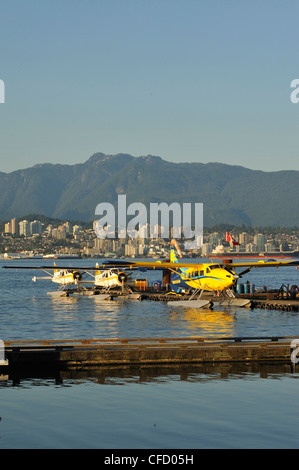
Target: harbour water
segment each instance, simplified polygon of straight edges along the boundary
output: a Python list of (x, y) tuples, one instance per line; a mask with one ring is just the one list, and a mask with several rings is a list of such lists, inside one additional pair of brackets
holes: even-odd
[[(91, 371), (69, 372), (17, 377), (2, 375), (0, 382), (0, 449), (60, 448), (131, 449), (293, 448), (299, 448), (299, 419), (297, 401), (299, 372), (290, 361), (290, 365), (265, 367), (249, 366), (191, 366), (130, 369), (104, 368)], [(158, 302), (144, 301), (102, 302), (97, 297), (59, 298), (46, 294), (56, 288), (50, 281), (31, 282), (36, 272), (28, 270), (6, 270), (1, 268), (7, 262), (0, 261), (0, 293), (1, 304), (0, 340), (108, 338), (129, 338), (211, 336), (231, 337), (236, 336), (299, 336), (298, 312), (257, 309), (218, 308), (208, 309), (177, 308)], [(259, 287), (279, 288), (282, 284), (299, 285), (299, 272), (295, 267), (254, 269), (243, 278)], [(97, 260), (64, 261), (64, 266), (93, 265)], [(45, 265), (45, 261), (16, 261), (8, 263), (20, 264)]]

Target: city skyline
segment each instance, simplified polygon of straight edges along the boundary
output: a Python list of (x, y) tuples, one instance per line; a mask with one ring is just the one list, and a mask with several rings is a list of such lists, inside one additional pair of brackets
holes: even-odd
[[(125, 237), (118, 233), (113, 237), (99, 238), (96, 233), (97, 220), (94, 220), (92, 228), (82, 226), (69, 220), (52, 223), (35, 220), (29, 221), (25, 219), (19, 220), (14, 218), (4, 224), (4, 232), (0, 233), (0, 258), (30, 257), (67, 256), (86, 257), (165, 258), (170, 257), (170, 248), (173, 242), (173, 235), (172, 228), (170, 228), (169, 238), (161, 237), (162, 230), (160, 225), (156, 226), (157, 237), (153, 237), (148, 223), (144, 236), (132, 237), (127, 233)], [(202, 238), (196, 238), (191, 241), (182, 234), (176, 241), (181, 257), (191, 257), (220, 258), (224, 256), (272, 256), (277, 257), (298, 256), (299, 248), (299, 234), (298, 229), (271, 233), (269, 229), (261, 234), (257, 228), (251, 234), (243, 227), (229, 232), (224, 228), (217, 230), (211, 228), (203, 234)]]

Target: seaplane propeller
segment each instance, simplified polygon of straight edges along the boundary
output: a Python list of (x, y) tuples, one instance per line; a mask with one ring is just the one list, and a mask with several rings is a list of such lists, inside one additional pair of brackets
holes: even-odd
[(119, 272), (117, 276), (118, 280), (121, 284), (125, 284), (127, 282), (128, 278), (127, 274), (123, 272)]
[(79, 271), (74, 271), (73, 274), (73, 279), (76, 281), (81, 281), (82, 279), (82, 273)]
[(240, 278), (244, 275), (251, 271), (252, 267), (251, 267), (249, 268), (248, 268), (244, 270), (238, 274), (238, 278)]

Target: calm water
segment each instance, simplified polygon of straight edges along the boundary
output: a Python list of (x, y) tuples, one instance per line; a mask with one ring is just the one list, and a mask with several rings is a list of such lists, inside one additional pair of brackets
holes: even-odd
[[(110, 369), (43, 377), (0, 377), (0, 448), (87, 448), (110, 449), (146, 448), (150, 449), (255, 448), (299, 448), (298, 384), (299, 373), (291, 365), (281, 368), (269, 366), (262, 370), (251, 368), (203, 368), (198, 367), (166, 368), (151, 368), (122, 371)], [(5, 262), (0, 262), (0, 291), (1, 304), (0, 340), (22, 339), (124, 338), (210, 336), (299, 336), (298, 313), (269, 310), (225, 309), (203, 310), (170, 307), (159, 302), (105, 302), (93, 297), (55, 299), (46, 293), (56, 289), (50, 281), (31, 282), (32, 275), (39, 275), (34, 271), (1, 269)], [(258, 286), (277, 288), (286, 283), (299, 285), (299, 270), (288, 268), (255, 270), (244, 277)], [(92, 265), (94, 261), (65, 261), (64, 265)], [(25, 262), (34, 265), (45, 261)]]

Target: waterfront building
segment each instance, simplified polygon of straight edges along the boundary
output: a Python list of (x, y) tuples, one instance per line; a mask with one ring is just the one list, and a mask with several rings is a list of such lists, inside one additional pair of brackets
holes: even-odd
[(266, 243), (265, 246), (265, 252), (272, 252), (277, 251), (277, 247), (271, 243)]
[(115, 247), (114, 242), (115, 244), (115, 241), (111, 239), (108, 239), (96, 238), (90, 241), (94, 246), (94, 248), (100, 252), (107, 253), (107, 252), (111, 252), (112, 253)]
[(125, 247), (125, 256), (130, 257), (135, 257), (136, 253), (136, 249), (134, 245), (130, 244), (126, 244)]
[(265, 249), (266, 238), (265, 237), (263, 234), (257, 234), (253, 236), (255, 237), (254, 238), (253, 242), (257, 247), (257, 251), (259, 252), (263, 252)]
[(213, 245), (214, 246), (220, 245), (222, 242), (222, 238), (219, 234), (218, 232), (213, 232), (215, 233), (210, 234), (209, 239), (209, 244)]
[(148, 250), (146, 245), (142, 244), (139, 244), (138, 249), (138, 254), (139, 256), (143, 256), (146, 255)]
[(245, 251), (250, 253), (255, 252), (257, 252), (257, 248), (256, 244), (252, 243), (248, 243), (246, 246), (246, 247)]
[(206, 243), (202, 244), (202, 255), (205, 256), (212, 252), (213, 247), (212, 246), (210, 243)]
[(239, 236), (239, 241), (240, 245), (245, 245), (249, 243), (250, 238), (248, 233), (246, 232), (242, 232)]

